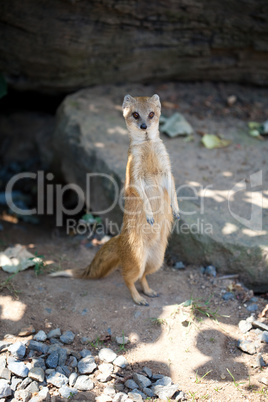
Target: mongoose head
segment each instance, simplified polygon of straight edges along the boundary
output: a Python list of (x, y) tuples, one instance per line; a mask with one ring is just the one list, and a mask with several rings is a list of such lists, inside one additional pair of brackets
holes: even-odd
[(158, 126), (159, 128), (159, 119), (161, 112), (161, 105), (159, 96), (156, 94), (151, 97), (132, 97), (131, 95), (127, 95), (124, 97), (123, 106), (122, 104), (123, 113), (130, 136), (132, 141), (138, 142), (146, 140), (153, 140), (159, 136)]

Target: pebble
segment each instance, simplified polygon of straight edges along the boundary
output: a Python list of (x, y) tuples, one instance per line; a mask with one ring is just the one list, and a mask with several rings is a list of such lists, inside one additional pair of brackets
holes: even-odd
[(33, 350), (43, 354), (46, 354), (48, 350), (48, 346), (46, 344), (32, 340), (31, 339), (28, 343), (28, 348), (31, 350)]
[(47, 337), (46, 333), (42, 330), (41, 330), (35, 335), (34, 335), (33, 339), (37, 341), (43, 342), (46, 341)]
[(125, 386), (130, 389), (136, 389), (138, 388), (138, 384), (133, 380), (131, 379), (129, 379), (125, 381)]
[(20, 377), (24, 377), (23, 378), (28, 376), (29, 370), (23, 362), (10, 362), (8, 365), (9, 370), (14, 374)]
[(67, 353), (66, 349), (62, 348), (61, 347), (58, 351), (59, 355), (59, 359), (58, 364), (60, 366), (64, 366), (66, 362), (67, 358)]
[(13, 377), (11, 381), (11, 385), (10, 385), (12, 390), (14, 391), (16, 390), (18, 386), (22, 381), (20, 378), (14, 377)]
[(151, 378), (152, 376), (152, 370), (151, 369), (147, 367), (143, 367), (143, 371), (147, 376), (147, 377)]
[(44, 369), (42, 370), (46, 370), (45, 360), (43, 358), (39, 357), (40, 358), (36, 357), (33, 357), (32, 360), (32, 367), (40, 367)]
[(132, 391), (128, 393), (128, 397), (132, 399), (135, 402), (142, 402), (144, 398), (145, 400), (147, 397), (144, 393), (137, 389), (136, 389), (132, 390)]
[(0, 368), (0, 379), (4, 379), (8, 381), (9, 382), (10, 382), (11, 376), (11, 371), (9, 369), (5, 368)]
[(155, 396), (154, 392), (149, 388), (145, 388), (147, 387), (143, 388), (143, 392), (149, 397), (151, 398)]
[(252, 324), (246, 320), (241, 320), (238, 325), (241, 332), (244, 333), (245, 333), (251, 330), (252, 328)]
[(22, 328), (18, 334), (18, 336), (23, 337), (31, 335), (36, 333), (36, 331), (34, 327), (32, 326), (34, 325), (30, 325), (30, 326), (23, 328)]
[(24, 389), (32, 382), (31, 378), (28, 377), (26, 378), (19, 384), (17, 388), (18, 390), (23, 389)]
[(168, 398), (172, 398), (176, 391), (178, 391), (179, 387), (177, 384), (171, 384), (166, 386), (158, 385), (152, 387), (152, 391), (162, 400), (167, 400)]
[(117, 357), (116, 353), (112, 350), (108, 348), (104, 348), (102, 349), (101, 349), (98, 355), (100, 359), (101, 360), (105, 362), (109, 363), (113, 362), (116, 358)]
[(256, 366), (261, 368), (266, 366), (266, 363), (265, 363), (261, 354), (262, 353), (258, 353), (256, 359)]
[(15, 343), (10, 346), (9, 345), (8, 351), (16, 358), (21, 360), (25, 356), (26, 350), (26, 349), (25, 345), (21, 342), (15, 342)]
[(68, 387), (68, 386), (65, 385), (63, 386), (59, 389), (59, 392), (62, 397), (70, 399), (78, 392), (77, 389)]
[(0, 352), (5, 350), (6, 349), (11, 345), (12, 345), (12, 342), (4, 341), (0, 341)]
[(47, 379), (47, 383), (49, 383), (57, 387), (58, 388), (62, 387), (63, 385), (67, 385), (68, 383), (68, 378), (63, 374), (56, 372), (51, 374), (50, 374)]
[(257, 350), (255, 343), (252, 342), (247, 340), (239, 340), (237, 345), (239, 349), (240, 349), (244, 352), (245, 352), (249, 354), (254, 354), (258, 351)]
[(79, 375), (75, 372), (73, 372), (69, 377), (69, 384), (72, 388), (75, 384), (76, 380), (78, 376)]
[(68, 360), (67, 361), (66, 365), (71, 367), (73, 368), (77, 367), (78, 363), (76, 357), (74, 356), (70, 356)]
[(113, 368), (114, 370), (113, 364), (107, 363), (103, 363), (99, 365), (98, 368), (101, 372), (101, 373), (105, 374), (107, 373), (111, 374), (113, 372)]
[(39, 392), (39, 388), (38, 383), (37, 381), (32, 381), (27, 387), (25, 390), (32, 392), (30, 393), (35, 393)]
[(183, 262), (181, 261), (177, 262), (176, 262), (174, 267), (172, 268), (177, 269), (179, 270), (180, 269), (185, 269), (185, 266)]
[(247, 310), (250, 312), (256, 312), (258, 309), (258, 305), (253, 303), (254, 304), (251, 304), (247, 306)]
[(261, 342), (268, 343), (268, 331), (263, 331), (261, 335)]
[(88, 374), (92, 373), (97, 366), (96, 364), (93, 356), (88, 356), (86, 357), (81, 359), (78, 363), (78, 370), (80, 374)]
[(142, 389), (146, 387), (148, 387), (152, 384), (150, 380), (146, 377), (143, 375), (135, 373), (133, 376), (133, 380), (137, 383), (140, 388)]
[(0, 398), (4, 398), (9, 396), (13, 393), (12, 392), (10, 385), (9, 385), (7, 380), (3, 379), (0, 379)]
[(128, 362), (125, 357), (121, 355), (121, 356), (116, 357), (116, 358), (113, 362), (113, 364), (121, 368), (125, 368), (128, 364)]
[(222, 295), (222, 299), (226, 301), (230, 300), (234, 300), (235, 297), (233, 293), (231, 292), (227, 292)]
[(32, 379), (42, 383), (45, 379), (45, 374), (44, 370), (40, 367), (32, 367), (29, 372), (28, 377), (32, 378)]
[(127, 394), (123, 392), (118, 392), (120, 393), (117, 393), (113, 399), (113, 402), (124, 402), (128, 399), (128, 395)]
[(61, 332), (60, 328), (55, 328), (57, 329), (54, 329), (50, 331), (49, 330), (48, 336), (47, 334), (48, 339), (53, 338), (59, 338), (61, 336)]
[(5, 368), (6, 366), (6, 356), (4, 355), (0, 355), (0, 368)]
[(256, 320), (252, 322), (253, 326), (253, 327), (258, 328), (264, 331), (268, 331), (268, 325), (267, 325), (264, 323), (260, 321), (256, 321)]
[(258, 380), (259, 382), (264, 384), (267, 385), (268, 385), (268, 377), (260, 377)]
[(217, 274), (216, 269), (213, 265), (210, 265), (206, 267), (201, 267), (201, 271), (203, 274), (211, 276), (216, 277)]
[(157, 385), (163, 386), (167, 386), (171, 385), (172, 381), (170, 377), (166, 376), (162, 376), (162, 378), (158, 379), (154, 384), (154, 386), (159, 386)]
[(75, 383), (75, 388), (82, 391), (88, 391), (93, 389), (94, 388), (94, 384), (92, 380), (87, 376), (85, 375), (81, 375), (80, 377), (79, 375)]
[(48, 387), (44, 387), (39, 391), (38, 395), (41, 399), (42, 400), (46, 401), (49, 400), (50, 400), (49, 395), (49, 391)]
[(129, 342), (129, 338), (124, 336), (117, 336), (116, 339), (117, 344), (122, 345), (124, 345), (128, 343)]
[(65, 331), (60, 337), (61, 342), (63, 342), (65, 344), (71, 344), (73, 341), (75, 337), (75, 334), (71, 331)]
[(90, 356), (93, 354), (89, 351), (91, 350), (85, 349), (83, 349), (80, 353), (81, 357), (83, 358), (89, 356)]
[(51, 353), (46, 360), (46, 365), (50, 368), (56, 368), (58, 366), (59, 356), (58, 352), (56, 351), (55, 351)]
[(27, 402), (31, 399), (32, 393), (30, 391), (24, 389), (20, 390), (15, 391), (14, 397), (15, 395), (15, 400), (17, 400), (23, 402)]

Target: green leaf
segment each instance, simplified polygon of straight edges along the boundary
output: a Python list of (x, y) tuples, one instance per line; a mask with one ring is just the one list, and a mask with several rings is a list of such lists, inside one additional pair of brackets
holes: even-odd
[(229, 140), (223, 139), (215, 135), (211, 134), (205, 134), (202, 138), (202, 142), (205, 147), (209, 149), (217, 148), (221, 148), (226, 147), (231, 144), (231, 141)]

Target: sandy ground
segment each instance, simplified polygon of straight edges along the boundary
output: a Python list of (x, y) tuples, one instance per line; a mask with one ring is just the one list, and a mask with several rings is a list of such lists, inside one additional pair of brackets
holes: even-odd
[[(138, 306), (134, 304), (118, 270), (104, 280), (88, 281), (49, 277), (47, 273), (54, 270), (85, 266), (94, 256), (97, 247), (87, 248), (88, 242), (82, 237), (72, 237), (55, 231), (50, 224), (33, 225), (22, 223), (17, 224), (1, 221), (5, 229), (1, 233), (1, 250), (17, 243), (23, 244), (32, 252), (43, 256), (46, 263), (45, 271), (37, 277), (32, 268), (20, 273), (4, 286), (8, 274), (0, 270), (0, 283), (1, 287), (0, 302), (1, 321), (0, 338), (9, 333), (16, 335), (20, 329), (32, 324), (36, 330), (60, 327), (63, 330), (71, 330), (77, 334), (75, 345), (78, 351), (84, 347), (80, 341), (82, 337), (88, 337), (92, 343), (88, 347), (95, 353), (103, 345), (102, 341), (109, 332), (113, 338), (105, 344), (118, 352), (119, 348), (115, 341), (115, 336), (123, 335), (130, 337), (130, 342), (122, 352), (134, 368), (148, 366), (155, 372), (171, 376), (173, 381), (178, 384), (189, 400), (232, 401), (236, 400), (261, 401), (267, 398), (266, 386), (258, 381), (260, 377), (267, 376), (267, 369), (256, 368), (256, 355), (249, 355), (242, 352), (237, 348), (237, 341), (242, 335), (237, 325), (240, 320), (246, 318), (250, 315), (245, 306), (244, 295), (238, 293), (235, 300), (223, 301), (222, 295), (232, 284), (231, 280), (214, 279), (203, 275), (197, 267), (187, 266), (185, 270), (176, 271), (166, 265), (161, 270), (150, 277), (150, 285), (160, 293), (160, 297), (149, 300), (149, 307)], [(182, 308), (179, 304), (193, 298), (196, 308), (206, 302), (206, 312), (195, 312), (193, 308)], [(262, 344), (260, 350), (264, 359), (268, 362), (268, 347)], [(266, 300), (258, 298), (259, 313), (264, 308)]]

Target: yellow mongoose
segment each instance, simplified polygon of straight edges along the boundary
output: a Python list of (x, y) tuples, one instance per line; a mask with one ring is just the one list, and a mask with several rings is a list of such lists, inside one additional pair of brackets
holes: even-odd
[(125, 199), (123, 224), (121, 233), (110, 240), (99, 250), (90, 265), (84, 269), (70, 270), (52, 274), (54, 276), (71, 276), (76, 278), (93, 279), (102, 278), (120, 266), (122, 271), (122, 275), (135, 303), (142, 305), (148, 305), (147, 301), (138, 292), (134, 284), (139, 279), (144, 294), (151, 297), (157, 296), (156, 292), (149, 287), (146, 276), (158, 270), (162, 265), (169, 235), (171, 230), (173, 215), (179, 220), (179, 209), (169, 157), (165, 147), (159, 136), (159, 119), (161, 112), (161, 106), (159, 96), (155, 94), (151, 97), (134, 97), (126, 95), (123, 102), (122, 108), (129, 134), (130, 143), (126, 170), (125, 189)]

